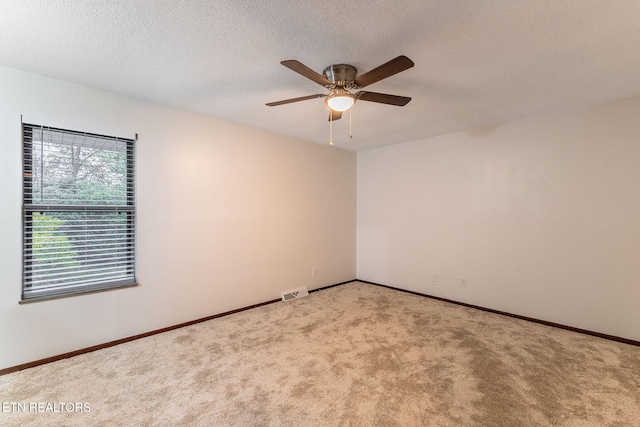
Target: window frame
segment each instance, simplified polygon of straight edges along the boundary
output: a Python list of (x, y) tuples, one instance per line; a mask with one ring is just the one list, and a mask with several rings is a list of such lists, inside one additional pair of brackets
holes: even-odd
[[(137, 286), (137, 271), (136, 176), (136, 151), (137, 133), (134, 138), (68, 129), (67, 125), (63, 127), (40, 124), (32, 120), (26, 121), (21, 122), (23, 179), (22, 184), (22, 264), (21, 297), (20, 304), (61, 298)], [(29, 279), (33, 277), (34, 252), (33, 243), (33, 217), (36, 212), (43, 214), (49, 212), (70, 212), (96, 214), (112, 212), (125, 214), (125, 258), (124, 267), (127, 273), (125, 278), (107, 278), (98, 282), (87, 279), (83, 281), (50, 287), (46, 285), (39, 289), (33, 286)], [(34, 155), (34, 140), (33, 133), (36, 129), (114, 141), (125, 144), (125, 189), (126, 205), (61, 204), (33, 203)], [(84, 271), (95, 272), (95, 268), (88, 267)], [(99, 235), (93, 230), (93, 236)], [(99, 257), (95, 261), (99, 261), (103, 258)]]

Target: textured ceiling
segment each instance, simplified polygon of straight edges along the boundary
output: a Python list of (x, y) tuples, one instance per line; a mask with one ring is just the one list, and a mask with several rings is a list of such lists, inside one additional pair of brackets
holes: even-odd
[(329, 142), (328, 111), (321, 98), (275, 107), (264, 106), (268, 102), (322, 92), (324, 88), (280, 65), (281, 60), (296, 59), (320, 73), (329, 64), (349, 63), (363, 73), (401, 54), (413, 59), (415, 67), (366, 88), (371, 91), (410, 96), (414, 99), (404, 108), (359, 101), (352, 111), (353, 139), (349, 140), (349, 114), (334, 125), (334, 145), (357, 151), (483, 126), (557, 110), (574, 108), (640, 94), (640, 0), (487, 0), (451, 1), (307, 0), (303, 2), (288, 0), (257, 1), (239, 0), (90, 0), (1, 0), (0, 5), (0, 64), (189, 110), (320, 143)]

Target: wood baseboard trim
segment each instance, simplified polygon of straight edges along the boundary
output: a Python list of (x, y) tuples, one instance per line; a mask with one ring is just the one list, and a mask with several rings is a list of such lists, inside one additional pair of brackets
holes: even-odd
[[(280, 299), (276, 299), (217, 314), (148, 332), (62, 354), (6, 368), (0, 370), (0, 376), (61, 360), (121, 344), (143, 338), (177, 329), (259, 307), (281, 301)], [(413, 291), (359, 279), (351, 280), (311, 290), (310, 293), (321, 291), (356, 281), (399, 291), (415, 295), (497, 314), (528, 321), (592, 336), (640, 347), (640, 341), (620, 337), (587, 330), (529, 317), (488, 308)]]
[(511, 313), (470, 304), (435, 296), (377, 283), (363, 280), (357, 280), (360, 282), (395, 290), (423, 297), (463, 306), (510, 317), (528, 321), (566, 330), (583, 334), (636, 346), (640, 346), (640, 341), (637, 341), (621, 337), (601, 333), (565, 325), (529, 317)]
[(210, 316), (159, 329), (136, 335), (81, 349), (66, 353), (3, 369), (0, 370), (0, 376), (26, 369), (87, 353), (110, 347), (150, 336), (188, 326), (232, 314), (280, 301), (280, 299), (276, 299), (268, 301)]
[(309, 293), (317, 292), (321, 291), (335, 287), (350, 283), (358, 281), (357, 279), (352, 279), (354, 280), (351, 280), (335, 284), (326, 286), (309, 291)]
[[(248, 310), (281, 301), (281, 299), (275, 299), (225, 312), (190, 321), (167, 327), (128, 337), (89, 347), (58, 355), (22, 364), (7, 368), (0, 369), (0, 376), (6, 375), (15, 372), (34, 367), (65, 359), (132, 341), (196, 324)], [(312, 290), (309, 292), (316, 292), (355, 281), (356, 279)]]

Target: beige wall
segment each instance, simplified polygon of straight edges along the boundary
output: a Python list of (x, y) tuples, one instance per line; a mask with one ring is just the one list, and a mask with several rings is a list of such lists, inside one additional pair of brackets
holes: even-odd
[[(640, 120), (640, 98), (632, 98), (575, 112), (551, 114), (473, 131), (452, 134), (360, 153), (358, 159), (357, 278), (640, 341)], [(467, 278), (468, 287), (461, 287), (461, 278)], [(436, 273), (438, 281), (432, 282), (432, 273)]]
[[(212, 118), (10, 69), (0, 67), (0, 301), (0, 369), (280, 297), (280, 291), (303, 286), (311, 289), (355, 279), (356, 154), (332, 147), (304, 142)], [(21, 279), (21, 114), (100, 128), (139, 133), (137, 146), (138, 262), (139, 287), (19, 306)], [(318, 275), (312, 278), (310, 269), (317, 268)]]

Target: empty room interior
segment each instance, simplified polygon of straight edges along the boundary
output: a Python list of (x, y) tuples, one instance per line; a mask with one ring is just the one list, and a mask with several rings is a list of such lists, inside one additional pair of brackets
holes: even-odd
[(401, 426), (640, 426), (640, 3), (636, 1), (350, 1), (187, 1), (69, 2), (2, 0), (0, 10), (0, 425)]

